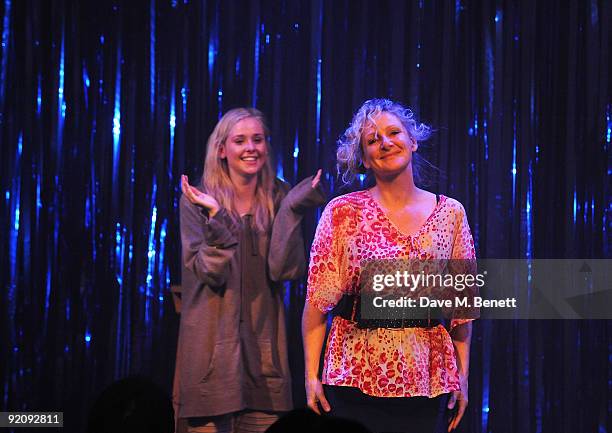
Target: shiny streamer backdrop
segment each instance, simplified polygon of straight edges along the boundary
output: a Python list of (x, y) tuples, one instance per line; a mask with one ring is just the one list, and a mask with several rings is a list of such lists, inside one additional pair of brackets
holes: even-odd
[[(112, 381), (130, 374), (147, 375), (171, 390), (178, 322), (169, 286), (180, 283), (180, 248), (178, 220), (179, 175), (186, 172), (194, 182), (201, 174), (206, 139), (221, 113), (235, 106), (255, 105), (269, 116), (278, 175), (292, 183), (323, 167), (334, 194), (342, 193), (335, 178), (334, 143), (363, 99), (386, 96), (407, 103), (438, 132), (422, 146), (425, 156), (442, 171), (429, 189), (455, 197), (465, 204), (480, 257), (609, 258), (612, 205), (610, 201), (612, 112), (611, 3), (607, 1), (413, 1), (209, 1), (165, 0), (110, 2), (1, 0), (0, 127), (1, 152), (0, 275), (1, 340), (0, 379), (1, 410), (65, 410), (66, 431), (83, 431), (86, 413), (96, 395)], [(475, 324), (470, 381), (470, 404), (463, 432), (610, 432), (612, 376), (612, 328), (609, 321), (480, 321)], [(305, 294), (303, 283), (286, 286), (296, 404), (303, 404), (300, 316)], [(308, 242), (317, 222), (314, 214), (305, 223)]]

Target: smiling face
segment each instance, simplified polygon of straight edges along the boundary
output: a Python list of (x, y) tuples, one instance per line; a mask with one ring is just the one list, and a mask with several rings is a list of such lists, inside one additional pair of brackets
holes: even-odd
[(363, 164), (366, 169), (371, 169), (376, 177), (383, 177), (394, 176), (404, 171), (409, 167), (411, 167), (412, 153), (417, 150), (417, 142), (410, 136), (401, 122), (396, 116), (387, 112), (382, 112), (369, 121), (366, 125), (362, 133), (361, 141), (363, 152)]
[(219, 149), (219, 157), (226, 160), (231, 178), (238, 176), (249, 178), (256, 176), (264, 166), (267, 158), (267, 146), (264, 128), (260, 121), (254, 117), (248, 117), (239, 121), (233, 126), (224, 143)]

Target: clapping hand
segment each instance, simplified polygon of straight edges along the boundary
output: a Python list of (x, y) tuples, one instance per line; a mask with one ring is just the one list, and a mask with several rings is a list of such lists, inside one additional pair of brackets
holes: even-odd
[(181, 175), (181, 188), (183, 193), (190, 202), (201, 207), (205, 208), (208, 212), (210, 218), (214, 217), (215, 214), (219, 211), (220, 207), (218, 203), (215, 198), (208, 194), (202, 192), (188, 183), (188, 177), (185, 175)]
[(319, 169), (313, 179), (311, 184), (313, 189), (317, 188), (320, 182), (322, 173), (322, 169)]

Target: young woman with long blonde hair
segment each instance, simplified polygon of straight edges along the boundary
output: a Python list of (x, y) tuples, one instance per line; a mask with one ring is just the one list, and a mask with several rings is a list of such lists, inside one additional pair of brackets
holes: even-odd
[(289, 185), (275, 177), (272, 167), (268, 138), (269, 133), (262, 113), (253, 108), (239, 108), (227, 112), (218, 122), (209, 138), (202, 180), (198, 187), (189, 185), (186, 175), (181, 180), (183, 195), (180, 201), (180, 216), (183, 266), (182, 275), (182, 306), (179, 339), (179, 376), (178, 417), (187, 418), (190, 432), (232, 432), (265, 431), (278, 417), (279, 413), (292, 409), (291, 390), (281, 280), (297, 279), (305, 273), (306, 261), (300, 224), (304, 211), (323, 203), (325, 198), (320, 186), (321, 171), (289, 190)]

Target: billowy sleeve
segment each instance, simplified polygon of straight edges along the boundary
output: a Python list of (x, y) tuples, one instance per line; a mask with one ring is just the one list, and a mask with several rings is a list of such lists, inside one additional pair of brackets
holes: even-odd
[(309, 266), (307, 294), (306, 301), (324, 313), (331, 311), (338, 303), (344, 294), (348, 283), (347, 279), (349, 263), (347, 245), (346, 241), (350, 234), (348, 229), (350, 216), (340, 208), (336, 205), (337, 201), (332, 201), (324, 210), (318, 224), (311, 249)]
[(305, 213), (325, 203), (327, 195), (321, 181), (316, 189), (311, 187), (313, 176), (310, 176), (291, 189), (282, 201), (273, 223), (268, 260), (270, 272), (270, 277), (273, 281), (292, 280), (302, 277), (306, 270), (306, 258), (301, 223)]
[[(475, 275), (477, 271), (476, 266), (476, 258), (473, 238), (470, 229), (464, 207), (460, 203), (456, 209), (451, 260), (453, 263), (455, 273), (460, 273), (465, 275), (470, 274)], [(461, 324), (466, 323), (479, 317), (479, 309), (471, 307), (460, 307), (454, 309), (451, 324), (451, 329)], [(460, 294), (468, 298), (470, 305), (472, 304), (474, 297), (478, 295), (478, 288), (474, 286), (466, 289)]]
[(470, 229), (464, 207), (459, 204), (455, 214), (455, 224), (453, 237), (454, 237), (451, 256), (452, 259), (471, 260), (476, 258), (473, 238)]
[(213, 218), (209, 218), (207, 212), (202, 208), (188, 201), (185, 196), (181, 196), (180, 203), (180, 228), (182, 248), (182, 259), (185, 270), (194, 274), (198, 280), (207, 285), (218, 286), (224, 285), (227, 279), (229, 263), (235, 253), (238, 243), (235, 233), (236, 231), (235, 224), (225, 209), (220, 209)]

